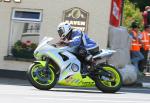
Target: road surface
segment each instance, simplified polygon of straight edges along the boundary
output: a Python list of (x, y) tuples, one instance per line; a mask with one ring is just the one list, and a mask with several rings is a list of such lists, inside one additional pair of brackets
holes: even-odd
[(114, 94), (109, 94), (103, 93), (95, 88), (86, 88), (88, 89), (82, 88), (69, 88), (58, 86), (48, 91), (42, 91), (37, 89), (30, 85), (29, 85), (27, 81), (11, 79), (6, 79), (1, 80), (0, 78), (0, 103), (83, 103), (81, 102), (88, 103), (150, 103), (150, 89), (148, 88), (123, 88), (118, 92)]

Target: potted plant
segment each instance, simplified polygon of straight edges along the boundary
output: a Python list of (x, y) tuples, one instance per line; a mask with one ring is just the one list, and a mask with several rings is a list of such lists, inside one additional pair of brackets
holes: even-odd
[(33, 53), (37, 46), (36, 44), (31, 42), (32, 41), (21, 42), (19, 39), (14, 45), (12, 48), (11, 52), (14, 57), (23, 58), (29, 59), (33, 59), (34, 58)]

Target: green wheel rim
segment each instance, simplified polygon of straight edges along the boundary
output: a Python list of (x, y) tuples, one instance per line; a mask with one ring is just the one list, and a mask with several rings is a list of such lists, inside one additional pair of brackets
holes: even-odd
[[(52, 84), (55, 78), (55, 75), (53, 70), (51, 69), (54, 68), (52, 65), (49, 65), (49, 71), (48, 76), (47, 78), (46, 74), (42, 73), (44, 72), (37, 73), (37, 71), (42, 71), (43, 67), (41, 64), (37, 64), (33, 66), (31, 71), (31, 75), (34, 81), (39, 84), (42, 85), (48, 85)], [(40, 80), (41, 79), (43, 80)]]
[(102, 80), (101, 79), (101, 83), (106, 86), (109, 87), (115, 87), (119, 85), (121, 81), (120, 75), (118, 73), (113, 67), (103, 67), (104, 69), (105, 70), (111, 73), (113, 76), (110, 80), (112, 81)]

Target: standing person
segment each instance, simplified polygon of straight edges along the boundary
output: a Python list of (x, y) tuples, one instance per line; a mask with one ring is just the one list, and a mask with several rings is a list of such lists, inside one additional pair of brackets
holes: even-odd
[(150, 25), (150, 17), (148, 17), (150, 14), (150, 6), (146, 6), (145, 9), (145, 10), (142, 15), (144, 20), (144, 25)]
[(131, 61), (134, 66), (135, 64), (135, 66), (137, 70), (138, 75), (140, 72), (139, 73), (139, 69), (138, 65), (140, 60), (144, 59), (144, 57), (140, 51), (141, 43), (140, 45), (140, 40), (142, 37), (142, 36), (139, 32), (138, 30), (139, 26), (138, 28), (138, 23), (137, 22), (133, 22), (131, 25), (132, 29), (130, 34), (131, 42), (131, 49), (130, 47), (131, 55)]
[(150, 32), (150, 25), (145, 25), (144, 27), (144, 31), (140, 34), (142, 34), (142, 40), (141, 38), (142, 44), (141, 52), (144, 56), (144, 58), (141, 62), (140, 60), (140, 66), (139, 64), (140, 68), (140, 71), (143, 72), (144, 70), (144, 66), (146, 65), (147, 61), (148, 53), (150, 49), (150, 34), (149, 36)]

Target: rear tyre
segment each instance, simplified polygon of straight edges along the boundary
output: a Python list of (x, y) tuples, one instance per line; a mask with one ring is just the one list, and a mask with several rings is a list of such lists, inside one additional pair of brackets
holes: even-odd
[[(103, 69), (111, 74), (111, 78), (110, 76), (109, 78), (102, 75), (96, 75), (95, 82), (96, 87), (100, 90), (105, 93), (114, 93), (120, 90), (120, 89), (122, 85), (122, 78), (119, 71), (114, 67), (109, 65), (105, 65), (104, 64)], [(101, 72), (100, 70), (99, 72)]]
[(43, 90), (48, 90), (52, 88), (56, 85), (58, 78), (58, 76), (56, 74), (55, 67), (51, 64), (50, 63), (48, 67), (48, 71), (45, 72), (44, 67), (39, 63), (33, 63), (30, 67), (27, 72), (28, 78), (28, 79), (32, 85), (38, 89)]

